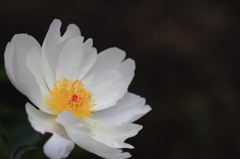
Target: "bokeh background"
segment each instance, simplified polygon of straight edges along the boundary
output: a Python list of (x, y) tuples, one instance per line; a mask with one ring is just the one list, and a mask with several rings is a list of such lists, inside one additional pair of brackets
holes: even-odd
[[(25, 112), (24, 106), (28, 99), (18, 92), (5, 77), (3, 56), (6, 45), (16, 33), (27, 33), (33, 36), (42, 43), (50, 24), (55, 17), (62, 21), (62, 34), (69, 23), (78, 24), (85, 39), (92, 38), (94, 42), (94, 46), (100, 52), (107, 48), (116, 46), (126, 51), (127, 56), (135, 60), (137, 65), (136, 75), (129, 90), (146, 98), (148, 103), (154, 110), (136, 122), (144, 126), (143, 130), (135, 137), (127, 140), (127, 142), (134, 145), (135, 149), (128, 151), (134, 156), (131, 158), (188, 159), (236, 159), (240, 158), (240, 65), (240, 6), (239, 1), (229, 0), (136, 0), (86, 0), (60, 1), (38, 0), (33, 1), (23, 0), (19, 1), (9, 0), (0, 1), (0, 72), (1, 76), (0, 85), (0, 126), (4, 127), (9, 134), (12, 151), (20, 144), (30, 144), (40, 136), (30, 128)], [(95, 159), (100, 158), (92, 154), (83, 153), (82, 159)], [(80, 149), (76, 149), (69, 158), (74, 159), (81, 158), (77, 156)], [(31, 158), (38, 158), (39, 154)]]

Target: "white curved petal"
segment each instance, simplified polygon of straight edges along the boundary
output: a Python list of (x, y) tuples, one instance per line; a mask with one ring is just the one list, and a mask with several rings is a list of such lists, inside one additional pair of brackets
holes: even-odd
[(42, 46), (41, 54), (43, 69), (44, 76), (47, 84), (50, 90), (52, 90), (52, 86), (53, 86), (56, 80), (56, 73), (55, 75), (57, 64), (58, 64), (59, 56), (67, 42), (74, 38), (79, 37), (80, 35), (80, 31), (78, 27), (76, 25), (72, 24), (69, 25), (65, 33), (62, 37), (60, 37), (60, 33), (61, 21), (56, 19), (51, 23), (51, 24)]
[(89, 89), (92, 83), (92, 80), (94, 76), (94, 74), (92, 74), (90, 75), (85, 77), (82, 81), (82, 83), (83, 83), (85, 88), (88, 89)]
[(96, 63), (93, 66), (88, 73), (87, 76), (93, 73), (95, 74), (94, 79), (95, 80), (99, 78), (104, 72), (112, 71), (113, 70), (122, 62), (126, 55), (124, 51), (117, 48), (110, 48), (108, 49), (107, 49), (98, 54)]
[(133, 148), (133, 146), (126, 143), (123, 142), (128, 138), (135, 136), (142, 128), (142, 126), (135, 124), (128, 123), (118, 124), (120, 125), (115, 124), (111, 124), (106, 122), (102, 122), (88, 118), (85, 122), (87, 127), (91, 130), (92, 134), (94, 134), (93, 138), (96, 140), (105, 144), (108, 146), (115, 148)]
[(91, 68), (95, 62), (97, 57), (97, 53), (95, 48), (92, 48), (92, 39), (88, 39), (84, 44), (83, 41), (83, 37), (77, 37), (77, 38), (70, 40), (64, 47), (62, 52), (59, 57), (59, 62), (57, 66), (56, 75), (56, 81), (60, 80), (63, 76), (69, 79), (70, 80), (82, 79)]
[(106, 145), (94, 139), (86, 133), (82, 132), (73, 131), (71, 130), (67, 130), (67, 132), (72, 140), (79, 146), (82, 148), (86, 149), (86, 150), (95, 154), (101, 157), (111, 159), (121, 159), (130, 158), (131, 156), (128, 152), (124, 152), (123, 154), (122, 150), (113, 148)]
[(140, 118), (151, 110), (151, 107), (147, 105), (145, 105), (145, 98), (141, 98), (140, 96), (130, 93), (126, 93), (122, 99), (120, 99), (116, 105), (111, 107), (107, 109), (102, 110), (92, 116), (92, 119), (113, 124), (116, 124), (129, 123), (133, 122)]
[(41, 58), (43, 72), (46, 83), (50, 91), (51, 89), (52, 91), (52, 86), (54, 85), (55, 81), (55, 72), (58, 61), (59, 56), (60, 52), (57, 52), (57, 45), (59, 44), (60, 34), (61, 21), (55, 19), (51, 24), (48, 31), (43, 43), (41, 53)]
[(135, 63), (134, 60), (130, 59), (127, 59), (125, 60), (114, 70), (120, 72), (122, 76), (121, 77), (120, 81), (126, 83), (128, 85), (130, 84), (134, 76), (135, 67)]
[(67, 41), (73, 38), (80, 36), (81, 34), (79, 29), (78, 26), (77, 26), (74, 24), (69, 24), (66, 31), (62, 37), (61, 37), (59, 41), (60, 43), (66, 41)]
[(28, 103), (26, 103), (26, 111), (28, 115), (28, 119), (34, 129), (39, 132), (43, 134), (46, 132), (51, 132), (56, 133), (61, 136), (67, 139), (69, 139), (69, 138), (63, 126), (55, 121), (56, 117), (57, 116), (48, 114), (36, 109), (35, 107)]
[(93, 39), (88, 39), (83, 45), (83, 50), (82, 48), (83, 55), (83, 59), (80, 65), (79, 66), (77, 79), (83, 79), (84, 77), (92, 67), (96, 61), (97, 57), (97, 52), (95, 48), (92, 48), (93, 43), (92, 40)]
[(36, 47), (33, 47), (29, 53), (28, 53), (27, 57), (26, 64), (31, 72), (34, 76), (38, 85), (40, 86), (41, 93), (41, 97), (37, 97), (40, 98), (42, 97), (43, 102), (44, 103), (36, 106), (43, 111), (51, 114), (55, 114), (57, 113), (56, 110), (51, 109), (51, 108), (50, 104), (46, 101), (47, 95), (50, 93), (46, 85), (43, 75), (41, 64), (40, 50)]
[(87, 150), (88, 151), (93, 153), (104, 158), (115, 159), (122, 159), (131, 157), (131, 155), (130, 154), (126, 152), (122, 153), (122, 150), (110, 147), (94, 139), (93, 136), (94, 136), (88, 128), (82, 123), (81, 123), (79, 118), (73, 115), (71, 112), (67, 111), (64, 111), (60, 114), (59, 114), (56, 120), (56, 121), (60, 123), (65, 127), (68, 134), (71, 139), (79, 146)]
[(83, 37), (78, 37), (69, 41), (64, 47), (59, 57), (59, 60), (56, 71), (56, 81), (61, 80), (61, 79), (63, 76), (68, 79), (71, 80), (75, 80), (78, 73), (79, 66), (82, 60), (83, 55), (82, 51), (83, 45)]
[(10, 45), (12, 44), (9, 42), (6, 47), (4, 55), (4, 60), (6, 73), (11, 82), (15, 87), (15, 88), (19, 90), (19, 87), (17, 83), (13, 73), (12, 62), (12, 58), (14, 50), (12, 49), (14, 49), (14, 45)]
[(93, 98), (95, 101), (96, 106), (93, 107), (93, 110), (100, 110), (105, 109), (116, 104), (119, 99), (123, 97), (123, 96), (127, 91), (127, 87), (129, 86), (124, 83), (120, 83), (118, 80), (121, 78), (121, 74), (115, 71), (104, 72), (95, 82), (93, 82), (89, 89), (89, 91), (93, 93)]
[(57, 81), (62, 79), (62, 75), (70, 80), (83, 79), (83, 78), (91, 68), (94, 64), (97, 58), (97, 52), (95, 48), (92, 48), (92, 39), (88, 39), (84, 44), (83, 41), (83, 37), (77, 37), (77, 38), (70, 40), (64, 47), (62, 52), (59, 57), (59, 61), (57, 66), (56, 79)]
[(60, 159), (68, 157), (68, 156), (74, 147), (76, 145), (70, 140), (66, 139), (62, 137), (57, 134), (54, 133), (50, 139), (45, 143), (43, 149), (46, 156), (52, 159)]
[(13, 37), (11, 41), (8, 45), (5, 54), (5, 65), (8, 75), (9, 76), (11, 81), (17, 89), (31, 100), (34, 104), (38, 106), (43, 104), (42, 103), (41, 94), (39, 86), (36, 82), (35, 78), (26, 65), (26, 58), (29, 51), (34, 47), (40, 49), (40, 47), (36, 40), (32, 37), (26, 34), (18, 34)]
[(36, 80), (40, 87), (41, 91), (45, 94), (49, 94), (49, 91), (44, 80), (43, 73), (41, 65), (41, 61), (40, 50), (36, 47), (34, 47), (28, 52), (26, 60), (26, 64), (31, 72), (35, 77)]

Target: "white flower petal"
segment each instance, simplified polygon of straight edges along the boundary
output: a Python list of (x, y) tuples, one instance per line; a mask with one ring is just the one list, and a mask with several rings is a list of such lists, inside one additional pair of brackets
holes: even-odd
[(99, 76), (100, 76), (105, 72), (114, 70), (118, 65), (122, 62), (126, 55), (125, 52), (117, 48), (110, 48), (108, 49), (107, 49), (98, 54), (96, 63), (93, 66), (88, 73), (87, 76), (93, 73), (95, 74), (94, 79), (95, 80), (99, 78)]
[(114, 70), (120, 72), (122, 76), (121, 77), (120, 81), (123, 82), (128, 85), (130, 84), (134, 76), (135, 67), (135, 63), (134, 60), (130, 59), (127, 59), (125, 60)]
[(49, 93), (50, 93), (46, 85), (43, 75), (41, 64), (40, 50), (36, 47), (33, 47), (29, 53), (28, 52), (26, 63), (29, 69), (34, 76), (36, 80), (36, 81), (40, 87), (41, 91), (42, 98), (43, 102), (43, 104), (37, 105), (38, 108), (45, 112), (52, 114), (56, 114), (57, 112), (51, 108), (50, 104), (46, 101), (46, 99)]
[(69, 139), (69, 138), (63, 126), (55, 121), (56, 116), (55, 115), (51, 115), (43, 112), (34, 108), (35, 107), (28, 103), (26, 105), (26, 111), (28, 115), (28, 119), (34, 129), (39, 132), (43, 134), (46, 132), (52, 132), (56, 133), (61, 136), (67, 139)]
[(48, 94), (50, 93), (47, 87), (46, 88), (46, 84), (44, 80), (43, 73), (41, 65), (41, 61), (40, 50), (36, 47), (34, 47), (28, 52), (26, 60), (26, 64), (31, 72), (35, 77), (36, 80), (39, 85), (41, 90), (44, 94)]
[(71, 139), (79, 146), (97, 155), (105, 158), (114, 159), (122, 159), (131, 157), (131, 155), (130, 154), (126, 152), (122, 153), (122, 150), (116, 149), (108, 146), (98, 141), (93, 138), (93, 134), (91, 134), (91, 132), (85, 125), (81, 123), (79, 118), (73, 115), (71, 112), (67, 111), (64, 111), (60, 114), (59, 114), (56, 120), (56, 121), (60, 123), (65, 127), (68, 134)]
[(95, 48), (91, 48), (92, 46), (92, 39), (88, 39), (84, 44), (83, 41), (83, 37), (77, 37), (77, 38), (70, 40), (64, 47), (62, 52), (59, 57), (59, 62), (57, 66), (56, 75), (56, 81), (61, 80), (62, 77), (68, 78), (70, 80), (83, 79), (83, 78), (89, 70), (94, 64), (97, 58), (97, 53)]
[(87, 150), (88, 151), (93, 153), (101, 157), (111, 159), (123, 159), (131, 157), (131, 156), (128, 152), (124, 152), (123, 154), (122, 150), (113, 148), (106, 145), (100, 142), (99, 142), (91, 137), (88, 133), (80, 132), (69, 130), (67, 130), (67, 132), (72, 140), (79, 146)]
[(44, 113), (41, 111), (36, 109), (28, 103), (27, 102), (26, 107), (29, 121), (34, 129), (39, 132), (43, 134), (46, 132), (50, 132), (54, 135), (45, 143), (44, 148), (44, 153), (49, 157), (52, 159), (59, 159), (67, 157), (74, 147), (74, 142), (71, 141), (62, 125), (56, 122), (55, 120), (56, 116), (51, 115)]
[(89, 89), (90, 85), (91, 87), (93, 76), (94, 78), (94, 74), (92, 74), (88, 76), (83, 79), (82, 82), (83, 83), (85, 88), (88, 89)]
[(8, 76), (8, 77), (13, 85), (15, 86), (15, 88), (19, 90), (19, 87), (16, 80), (14, 76), (12, 65), (12, 58), (14, 50), (13, 51), (14, 47), (13, 43), (9, 42), (6, 47), (4, 55), (4, 60), (6, 73)]
[(93, 93), (93, 98), (95, 101), (96, 106), (93, 107), (94, 110), (101, 110), (107, 108), (116, 104), (119, 99), (123, 97), (123, 96), (127, 91), (128, 84), (117, 82), (121, 78), (121, 74), (115, 71), (104, 72), (95, 82), (93, 82), (89, 89), (89, 91)]
[(76, 24), (71, 24), (69, 25), (68, 25), (67, 29), (63, 36), (61, 38), (60, 36), (59, 42), (61, 43), (65, 41), (67, 41), (73, 38), (80, 36), (81, 34), (79, 29), (78, 26), (74, 25)]
[(57, 46), (59, 43), (60, 33), (61, 21), (55, 19), (51, 24), (48, 31), (43, 43), (41, 53), (41, 57), (43, 73), (45, 78), (46, 83), (50, 91), (51, 89), (52, 91), (52, 86), (54, 85), (55, 81), (55, 72), (58, 61), (59, 55), (61, 53), (56, 51)]
[(74, 147), (76, 145), (70, 140), (66, 139), (62, 137), (57, 134), (54, 133), (52, 137), (45, 143), (43, 148), (45, 155), (52, 159), (60, 159), (68, 157), (68, 156)]
[(79, 66), (82, 60), (83, 54), (82, 50), (83, 46), (83, 37), (78, 37), (69, 41), (64, 47), (59, 57), (59, 60), (56, 71), (56, 81), (61, 80), (61, 79), (63, 76), (69, 80), (75, 80), (77, 76), (78, 72)]
[(38, 97), (41, 97), (41, 94), (39, 86), (36, 82), (35, 78), (26, 65), (26, 57), (29, 51), (34, 47), (40, 48), (40, 47), (36, 40), (32, 37), (26, 34), (18, 34), (13, 37), (10, 44), (8, 44), (8, 48), (6, 49), (5, 56), (5, 65), (8, 75), (13, 83), (19, 91), (29, 98), (34, 104), (38, 106), (42, 104), (42, 99)]
[(122, 99), (120, 99), (116, 105), (111, 107), (107, 109), (102, 110), (95, 114), (91, 117), (92, 119), (113, 124), (115, 124), (130, 123), (135, 121), (147, 113), (151, 110), (151, 107), (147, 105), (145, 105), (145, 98), (141, 98), (140, 96), (130, 93), (126, 93)]
[(83, 79), (84, 77), (92, 67), (96, 61), (97, 59), (97, 52), (95, 48), (92, 48), (93, 43), (92, 40), (93, 39), (88, 39), (83, 45), (83, 59), (79, 67), (78, 71), (78, 75), (77, 79)]
[(142, 126), (135, 124), (127, 123), (119, 124), (119, 125), (107, 123), (108, 122), (102, 122), (88, 118), (85, 122), (87, 127), (92, 131), (92, 134), (94, 134), (93, 138), (100, 142), (101, 142), (111, 147), (118, 148), (133, 148), (133, 146), (123, 142), (128, 138), (135, 136), (142, 128)]
[(60, 37), (60, 33), (61, 21), (56, 19), (55, 19), (50, 26), (47, 34), (43, 43), (42, 49), (41, 52), (42, 64), (44, 76), (47, 84), (50, 90), (52, 90), (52, 86), (53, 86), (56, 80), (56, 73), (55, 75), (57, 65), (59, 60), (59, 56), (63, 49), (66, 43), (72, 39), (80, 36), (80, 31), (78, 27), (76, 25), (72, 24), (69, 25), (66, 32), (65, 33), (62, 37)]

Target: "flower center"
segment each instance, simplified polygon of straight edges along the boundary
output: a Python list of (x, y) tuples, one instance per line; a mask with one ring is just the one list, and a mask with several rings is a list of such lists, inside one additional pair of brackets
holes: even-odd
[(91, 117), (93, 115), (92, 112), (96, 112), (95, 110), (91, 110), (96, 104), (93, 103), (95, 102), (92, 98), (93, 94), (87, 90), (84, 86), (81, 81), (77, 80), (73, 81), (71, 81), (66, 78), (62, 77), (62, 81), (56, 81), (56, 82), (53, 86), (53, 90), (52, 90), (49, 95), (53, 98), (50, 98), (46, 100), (51, 104), (51, 107), (57, 111), (59, 113), (60, 113), (64, 110), (66, 110), (70, 111), (75, 115), (79, 117), (82, 121), (87, 118)]

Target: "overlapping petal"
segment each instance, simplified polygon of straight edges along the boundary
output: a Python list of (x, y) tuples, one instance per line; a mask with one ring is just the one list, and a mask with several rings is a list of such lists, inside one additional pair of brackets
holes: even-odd
[(82, 50), (83, 46), (83, 37), (79, 36), (79, 37), (72, 39), (66, 43), (59, 57), (59, 61), (57, 65), (56, 72), (56, 81), (61, 80), (62, 77), (68, 78), (70, 80), (75, 80), (78, 73), (78, 69), (81, 62), (83, 58)]
[(42, 105), (41, 91), (38, 84), (37, 83), (35, 78), (28, 68), (26, 64), (26, 59), (28, 52), (33, 51), (35, 50), (30, 50), (34, 47), (40, 49), (40, 47), (37, 41), (32, 37), (26, 34), (16, 34), (12, 39), (10, 43), (8, 44), (4, 54), (5, 60), (5, 66), (7, 74), (9, 77), (11, 81), (17, 89), (31, 100), (36, 106)]
[(46, 132), (52, 132), (56, 133), (61, 136), (67, 139), (69, 139), (69, 138), (63, 126), (55, 121), (56, 117), (55, 115), (51, 115), (43, 112), (42, 111), (37, 109), (29, 103), (27, 103), (26, 106), (26, 111), (28, 115), (28, 119), (34, 129), (39, 132), (43, 134)]
[(45, 143), (44, 147), (44, 151), (46, 155), (52, 159), (59, 159), (67, 157), (74, 147), (74, 143), (68, 136), (63, 126), (55, 121), (56, 116), (48, 114), (36, 109), (36, 108), (27, 102), (26, 107), (26, 111), (28, 115), (28, 119), (34, 129), (39, 132), (43, 134), (46, 132), (50, 132), (54, 135)]
[(139, 96), (132, 93), (126, 93), (122, 99), (120, 99), (116, 105), (110, 108), (102, 110), (97, 113), (93, 116), (92, 115), (92, 119), (97, 120), (102, 122), (106, 122), (114, 124), (130, 123), (135, 121), (147, 113), (151, 110), (151, 107), (147, 105), (145, 105), (146, 102), (144, 98), (142, 98)]
[(84, 43), (83, 42), (83, 37), (79, 36), (79, 37), (72, 39), (68, 42), (67, 42), (62, 51), (59, 57), (59, 61), (57, 65), (56, 72), (56, 80), (61, 80), (62, 77), (68, 78), (70, 80), (82, 79), (95, 62), (97, 57), (97, 53), (95, 48), (92, 48), (92, 41), (93, 40), (89, 39)]
[(96, 81), (95, 80), (89, 88), (89, 92), (90, 90), (93, 94), (93, 97), (95, 101), (96, 105), (93, 109), (98, 111), (99, 110), (105, 109), (116, 104), (119, 99), (123, 97), (123, 96), (127, 91), (127, 87), (129, 86), (124, 83), (120, 83), (119, 80), (121, 78), (121, 74), (119, 72), (113, 71), (103, 73)]
[(125, 52), (117, 48), (110, 48), (103, 51), (98, 54), (96, 63), (93, 66), (89, 71), (87, 74), (88, 75), (89, 75), (93, 73), (95, 74), (93, 81), (97, 80), (103, 73), (114, 70), (123, 60), (125, 58), (126, 54)]
[(112, 124), (108, 122), (103, 122), (99, 121), (89, 118), (90, 119), (86, 119), (85, 123), (86, 125), (91, 131), (94, 136), (93, 138), (100, 142), (101, 142), (111, 147), (118, 148), (133, 148), (133, 146), (123, 142), (127, 139), (127, 138), (135, 136), (142, 128), (142, 126), (135, 124), (128, 123), (118, 124)]
[(80, 36), (80, 31), (78, 27), (76, 25), (72, 24), (69, 25), (65, 33), (61, 38), (60, 33), (61, 21), (55, 19), (51, 24), (44, 41), (42, 46), (41, 53), (43, 72), (48, 88), (51, 90), (56, 80), (56, 69), (58, 62), (60, 53), (62, 52), (63, 48), (66, 44), (66, 43), (72, 39)]
[(78, 118), (68, 111), (63, 111), (56, 119), (56, 121), (62, 124), (66, 129), (67, 133), (72, 140), (79, 146), (95, 154), (105, 158), (120, 159), (128, 158), (132, 156), (130, 154), (126, 152), (122, 153), (122, 150), (117, 149), (101, 142), (95, 139), (94, 136), (96, 136), (96, 135), (92, 133), (90, 129), (86, 126), (86, 124), (80, 122), (79, 118)]

